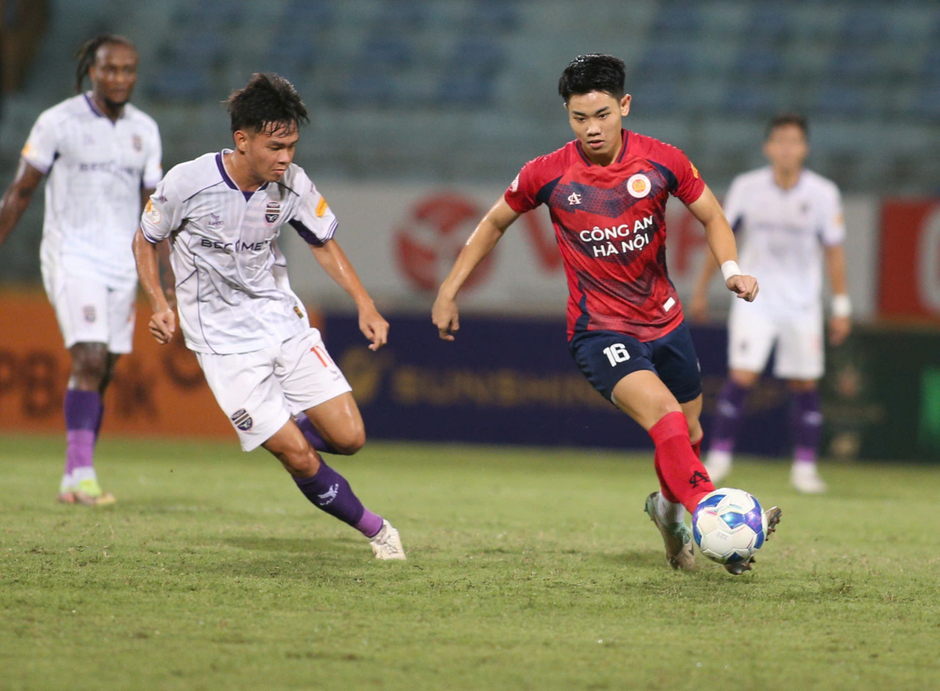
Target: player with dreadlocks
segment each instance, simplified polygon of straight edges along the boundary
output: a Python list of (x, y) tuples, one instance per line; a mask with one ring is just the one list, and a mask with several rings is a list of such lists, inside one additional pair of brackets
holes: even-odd
[[(77, 52), (76, 95), (41, 113), (22, 151), (15, 178), (0, 202), (0, 245), (21, 218), (42, 178), (47, 176), (41, 259), (42, 279), (72, 361), (64, 405), (67, 439), (66, 466), (58, 497), (61, 502), (94, 506), (113, 503), (114, 495), (101, 489), (93, 464), (93, 453), (103, 415), (103, 396), (120, 355), (131, 352), (137, 279), (131, 244), (141, 207), (161, 179), (161, 141), (155, 120), (128, 103), (137, 79), (138, 53), (127, 38), (104, 33), (88, 41)], [(92, 89), (82, 91), (87, 76)]]

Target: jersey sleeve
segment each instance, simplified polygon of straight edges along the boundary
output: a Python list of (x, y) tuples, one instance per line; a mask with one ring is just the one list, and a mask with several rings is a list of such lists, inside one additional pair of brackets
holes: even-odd
[(158, 127), (154, 124), (152, 138), (145, 163), (142, 179), (142, 186), (146, 189), (156, 188), (162, 177), (162, 144)]
[(156, 189), (149, 199), (141, 217), (141, 229), (145, 238), (150, 242), (155, 244), (167, 238), (170, 234), (181, 226), (184, 218), (184, 203), (173, 181), (172, 170), (168, 175), (156, 185)]
[(44, 174), (48, 173), (56, 157), (58, 148), (58, 128), (56, 127), (52, 117), (49, 113), (44, 113), (37, 120), (32, 129), (21, 153), (22, 158), (30, 165)]
[(837, 187), (833, 184), (828, 188), (823, 196), (823, 203), (821, 204), (820, 235), (822, 242), (825, 246), (832, 246), (844, 243), (846, 233), (841, 195)]
[(539, 206), (540, 202), (536, 197), (541, 186), (538, 181), (538, 158), (525, 164), (504, 194), (505, 201), (513, 210), (520, 214), (524, 213)]
[(338, 224), (337, 220), (323, 195), (319, 193), (314, 183), (304, 173), (298, 177), (298, 186), (302, 187), (300, 198), (294, 212), (287, 222), (300, 236), (308, 244), (318, 247), (323, 245), (334, 237)]
[(674, 186), (669, 190), (671, 194), (685, 204), (691, 204), (698, 200), (705, 188), (705, 184), (696, 168), (683, 151), (669, 144), (660, 143), (655, 155), (659, 163), (669, 171), (674, 181)]
[(742, 189), (742, 184), (739, 178), (735, 178), (727, 192), (723, 201), (722, 205), (727, 221), (736, 233), (745, 222), (745, 207), (744, 209), (745, 196)]

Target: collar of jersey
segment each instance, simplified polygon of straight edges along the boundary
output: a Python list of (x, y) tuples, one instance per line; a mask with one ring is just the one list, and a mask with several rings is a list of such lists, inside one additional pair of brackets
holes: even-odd
[[(102, 112), (96, 104), (91, 96), (91, 92), (84, 92), (83, 95), (90, 109), (96, 116), (111, 119), (103, 112)], [(125, 111), (122, 107), (121, 113), (118, 118), (119, 120), (125, 118)]]
[[(232, 189), (243, 193), (249, 196), (254, 193), (241, 190), (230, 177), (225, 168), (223, 158), (224, 154), (232, 152), (232, 150), (224, 149), (216, 154), (216, 162), (221, 176), (224, 182)], [(265, 182), (254, 192), (265, 190), (269, 182)]]
[[(616, 159), (615, 163), (621, 163), (626, 152), (629, 141), (629, 131), (623, 128), (622, 129), (622, 146), (621, 151)], [(576, 140), (577, 149), (582, 159), (587, 166), (591, 166), (598, 165), (591, 161), (584, 151), (579, 140)]]

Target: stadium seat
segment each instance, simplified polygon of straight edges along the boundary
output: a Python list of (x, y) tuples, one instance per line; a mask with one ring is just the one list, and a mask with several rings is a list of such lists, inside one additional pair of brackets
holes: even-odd
[(771, 43), (781, 42), (789, 38), (792, 31), (791, 16), (788, 12), (786, 6), (768, 3), (756, 3), (744, 27), (744, 35), (752, 45), (765, 45)]
[(686, 2), (668, 2), (661, 5), (651, 24), (650, 29), (653, 35), (657, 38), (683, 39), (697, 36), (701, 31), (703, 22), (699, 8), (692, 3)]
[(776, 91), (772, 87), (764, 86), (749, 86), (733, 85), (725, 95), (723, 107), (733, 115), (741, 117), (752, 116), (762, 118), (772, 114), (781, 108)]
[(778, 79), (783, 73), (785, 69), (783, 57), (776, 51), (771, 49), (747, 48), (737, 55), (734, 68), (737, 77), (757, 81), (769, 81)]
[(856, 117), (865, 113), (867, 102), (864, 92), (859, 88), (850, 86), (834, 85), (829, 85), (821, 88), (817, 94), (814, 105), (814, 111), (830, 116)]
[(495, 32), (511, 32), (517, 30), (521, 23), (521, 17), (515, 2), (511, 0), (479, 0), (468, 5), (465, 24), (469, 30), (483, 34), (490, 35)]
[(846, 15), (840, 33), (841, 40), (849, 47), (864, 47), (885, 42), (893, 36), (893, 30), (891, 13), (876, 7), (851, 9)]
[(833, 53), (830, 59), (828, 74), (833, 81), (842, 82), (866, 84), (881, 78), (883, 74), (879, 60), (871, 51), (863, 49), (843, 49)]
[(490, 105), (493, 99), (494, 82), (491, 76), (483, 74), (462, 74), (458, 75), (446, 75), (442, 80), (438, 96), (439, 102), (443, 105), (458, 105), (464, 107), (478, 107)]
[(493, 76), (498, 72), (505, 62), (505, 55), (501, 45), (485, 36), (478, 36), (464, 39), (457, 45), (449, 66), (450, 71), (456, 73)]

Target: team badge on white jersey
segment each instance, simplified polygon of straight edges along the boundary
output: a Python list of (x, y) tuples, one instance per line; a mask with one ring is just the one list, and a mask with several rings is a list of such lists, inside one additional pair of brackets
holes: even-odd
[(635, 198), (642, 198), (647, 196), (651, 189), (651, 183), (648, 177), (641, 173), (633, 175), (628, 179), (626, 184), (628, 193)]
[(274, 225), (277, 221), (281, 212), (281, 206), (279, 201), (271, 201), (266, 204), (265, 211), (265, 220), (267, 224)]

